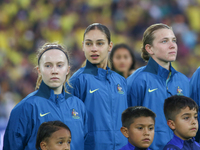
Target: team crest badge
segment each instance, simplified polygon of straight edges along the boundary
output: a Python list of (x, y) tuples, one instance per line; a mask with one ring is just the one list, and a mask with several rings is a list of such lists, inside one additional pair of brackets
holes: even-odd
[(117, 86), (117, 90), (119, 94), (124, 94), (124, 92), (121, 86), (118, 84)]
[(72, 117), (75, 119), (79, 119), (80, 118), (77, 111), (74, 109), (72, 109)]
[(177, 95), (183, 95), (182, 91), (183, 91), (178, 85), (177, 91)]

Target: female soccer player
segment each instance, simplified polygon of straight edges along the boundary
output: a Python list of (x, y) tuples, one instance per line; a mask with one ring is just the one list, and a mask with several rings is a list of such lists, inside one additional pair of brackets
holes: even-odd
[(88, 133), (85, 140), (85, 150), (117, 150), (126, 144), (127, 140), (120, 131), (122, 125), (120, 117), (122, 112), (127, 108), (127, 90), (125, 78), (113, 71), (107, 66), (108, 60), (108, 54), (111, 50), (113, 45), (110, 38), (110, 33), (107, 27), (99, 23), (95, 23), (88, 26), (85, 31), (82, 44), (86, 59), (86, 66), (79, 69), (70, 79), (70, 84), (72, 85), (71, 92), (73, 94), (82, 100), (85, 104), (88, 114), (88, 123), (87, 125)]
[(85, 107), (81, 100), (76, 97), (66, 93), (64, 86), (68, 76), (70, 68), (69, 63), (69, 57), (65, 48), (59, 44), (53, 43), (47, 43), (38, 50), (38, 64), (37, 69), (39, 74), (36, 87), (36, 91), (30, 94), (15, 106), (11, 113), (7, 127), (5, 132), (4, 141), (4, 150), (12, 149), (23, 150), (31, 150), (35, 147), (37, 132), (40, 125), (44, 122), (50, 121), (59, 120), (66, 124), (71, 130), (73, 140), (71, 144), (71, 149), (83, 150), (84, 146), (84, 125), (86, 117), (86, 112)]
[(143, 35), (142, 58), (149, 63), (146, 65), (148, 66), (142, 67), (135, 71), (132, 75), (128, 77), (127, 81), (128, 85), (128, 98), (129, 106), (144, 106), (150, 109), (156, 113), (156, 117), (155, 130), (154, 140), (150, 148), (154, 150), (161, 150), (173, 136), (173, 132), (168, 128), (165, 118), (163, 110), (164, 100), (169, 97), (173, 95), (182, 95), (189, 96), (189, 82), (186, 76), (181, 73), (177, 71), (171, 66), (171, 62), (176, 60), (177, 53), (177, 49), (176, 38), (172, 29), (168, 26), (160, 23), (161, 24), (154, 24), (147, 28)]

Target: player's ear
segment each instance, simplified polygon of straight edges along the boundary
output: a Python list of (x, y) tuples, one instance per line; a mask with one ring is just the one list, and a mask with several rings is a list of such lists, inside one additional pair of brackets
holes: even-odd
[(175, 128), (175, 124), (173, 120), (169, 120), (168, 119), (167, 124), (172, 130), (175, 130), (176, 126)]
[(113, 42), (111, 41), (109, 45), (108, 52), (111, 52), (113, 46)]
[(127, 138), (129, 137), (128, 130), (129, 129), (125, 127), (121, 127), (120, 131), (121, 131), (123, 135)]
[(84, 41), (82, 41), (82, 49), (84, 52)]
[(39, 75), (41, 74), (41, 72), (39, 66), (36, 67), (36, 68)]
[(41, 150), (47, 150), (47, 143), (43, 141), (40, 143), (40, 146)]
[(154, 53), (151, 45), (150, 44), (146, 44), (145, 47), (146, 51), (151, 55), (155, 54)]

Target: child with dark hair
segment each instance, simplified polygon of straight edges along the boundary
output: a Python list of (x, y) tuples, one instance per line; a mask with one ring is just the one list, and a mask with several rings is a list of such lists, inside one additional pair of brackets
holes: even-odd
[(177, 96), (172, 96), (166, 99), (164, 105), (164, 112), (167, 122), (167, 124), (171, 129), (174, 133), (174, 137), (170, 140), (164, 148), (163, 150), (200, 150), (200, 145), (193, 139), (196, 135), (198, 128), (198, 122), (197, 120), (198, 116), (197, 111), (198, 113), (198, 106), (195, 101), (188, 97), (183, 96), (179, 96), (175, 95)]
[(49, 149), (56, 150), (64, 149), (66, 150), (70, 150), (71, 136), (71, 132), (68, 126), (63, 123), (64, 122), (58, 121), (48, 121), (50, 122), (45, 122), (40, 125), (37, 135), (36, 145), (36, 149), (39, 150), (51, 150)]
[(154, 132), (155, 120), (156, 115), (154, 112), (147, 108), (142, 106), (136, 106), (134, 107), (130, 107), (125, 110), (122, 114), (122, 124), (121, 131), (126, 138), (128, 138), (128, 144), (121, 148), (120, 150), (151, 150), (147, 147), (149, 147), (153, 141), (154, 136)]

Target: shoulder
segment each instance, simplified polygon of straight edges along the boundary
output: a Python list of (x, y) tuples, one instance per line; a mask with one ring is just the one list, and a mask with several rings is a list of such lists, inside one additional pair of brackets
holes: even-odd
[(133, 86), (137, 86), (139, 85), (144, 86), (146, 82), (147, 81), (151, 79), (151, 75), (150, 74), (152, 73), (146, 72), (143, 70), (147, 67), (145, 66), (143, 67), (142, 67), (136, 70), (132, 75), (127, 78), (127, 84), (128, 88), (132, 87)]
[(198, 142), (194, 141), (195, 145), (199, 147), (200, 149), (200, 144)]
[(196, 79), (199, 78), (200, 74), (200, 67), (193, 73), (195, 74), (193, 74), (191, 79), (196, 78)]
[(178, 78), (182, 80), (184, 79), (185, 80), (189, 82), (189, 80), (187, 76), (182, 73), (177, 71), (174, 75), (174, 77)]
[(73, 93), (73, 89), (74, 91), (73, 87), (78, 86), (81, 84), (79, 83), (81, 79), (82, 82), (84, 80), (80, 78), (83, 77), (84, 73), (83, 75), (84, 68), (85, 67), (81, 68), (78, 70), (70, 77), (69, 82), (70, 85), (69, 86), (67, 82), (66, 81), (66, 86), (68, 91), (70, 91), (70, 93)]
[(83, 74), (84, 68), (85, 67), (83, 67), (79, 69), (71, 76), (70, 80), (73, 80), (77, 78), (82, 74)]
[(196, 74), (200, 74), (200, 68), (199, 66), (195, 72)]
[(138, 68), (136, 71), (127, 78), (127, 81), (130, 82), (138, 78), (142, 78), (143, 76), (147, 74), (148, 73), (143, 70), (147, 67), (145, 66), (142, 67)]
[(14, 108), (14, 109), (18, 109), (25, 106), (32, 105), (33, 104), (35, 99), (35, 94), (38, 92), (36, 91), (33, 92), (28, 95), (17, 104)]
[(18, 103), (12, 110), (10, 115), (10, 119), (14, 121), (17, 121), (18, 119), (27, 120), (31, 118), (30, 116), (31, 116), (35, 108), (36, 106), (37, 108), (38, 102), (38, 98), (37, 98), (34, 96), (36, 92), (36, 91), (30, 94)]
[(28, 95), (17, 104), (13, 109), (13, 111), (20, 111), (21, 109), (29, 111), (33, 109), (33, 108), (39, 106), (37, 105), (42, 105), (46, 103), (48, 101), (46, 101), (47, 99), (43, 97), (41, 97), (37, 95), (38, 91), (39, 90), (37, 90), (33, 92)]
[(187, 76), (182, 73), (176, 70), (171, 66), (170, 68), (171, 70), (172, 76), (170, 77), (174, 78), (187, 81), (188, 82), (189, 82), (189, 78), (187, 77), (185, 77)]

